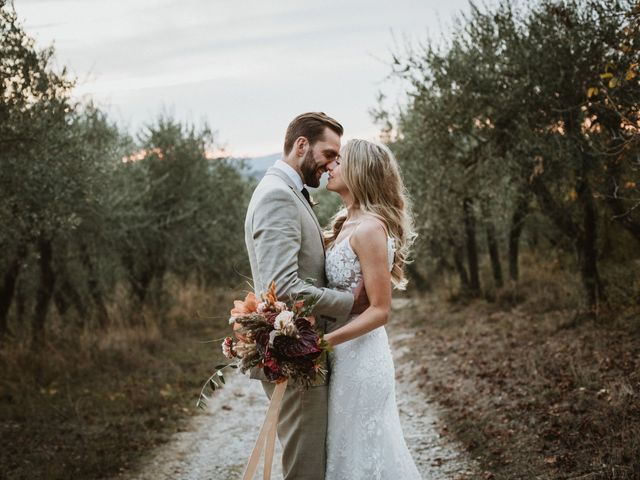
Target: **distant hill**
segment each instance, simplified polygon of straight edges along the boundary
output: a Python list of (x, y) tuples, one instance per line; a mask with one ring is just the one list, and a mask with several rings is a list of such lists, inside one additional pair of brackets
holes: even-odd
[[(246, 158), (232, 158), (232, 160), (244, 160), (247, 166), (249, 167), (247, 172), (248, 176), (252, 177), (258, 180), (262, 178), (266, 172), (266, 170), (274, 164), (282, 156), (281, 152), (258, 157)], [(327, 182), (327, 176), (323, 175), (321, 179), (320, 186), (319, 188), (324, 188)], [(313, 192), (316, 189), (309, 189)]]
[(249, 168), (248, 173), (252, 178), (261, 179), (264, 175), (267, 169), (273, 165), (275, 161), (281, 158), (281, 153), (276, 153), (258, 157), (238, 159), (236, 160), (244, 160), (246, 164)]

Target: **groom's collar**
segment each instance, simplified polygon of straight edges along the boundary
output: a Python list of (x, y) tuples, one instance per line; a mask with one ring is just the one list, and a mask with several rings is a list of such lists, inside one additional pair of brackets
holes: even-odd
[(305, 187), (300, 176), (297, 171), (285, 162), (279, 159), (274, 163), (273, 167), (285, 173), (291, 180), (299, 192)]
[[(277, 177), (284, 181), (308, 211), (315, 223), (318, 229), (323, 246), (324, 251), (324, 242), (322, 233), (322, 229), (315, 214), (314, 213), (310, 204), (301, 192), (301, 188), (297, 189), (297, 184), (291, 176), (287, 174), (286, 170), (279, 168), (277, 164), (268, 169), (265, 175), (272, 175)], [(298, 176), (298, 179), (301, 183), (301, 180)]]

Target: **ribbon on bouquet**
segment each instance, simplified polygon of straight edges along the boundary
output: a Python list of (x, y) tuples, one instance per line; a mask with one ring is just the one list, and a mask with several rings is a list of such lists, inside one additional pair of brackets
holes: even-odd
[(280, 409), (287, 384), (287, 380), (276, 384), (265, 419), (259, 433), (258, 437), (243, 474), (242, 480), (253, 480), (263, 448), (265, 449), (263, 480), (270, 480), (275, 446), (276, 431)]

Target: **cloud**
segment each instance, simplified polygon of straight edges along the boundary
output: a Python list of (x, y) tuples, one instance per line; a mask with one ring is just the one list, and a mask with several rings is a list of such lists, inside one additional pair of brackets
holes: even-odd
[(375, 103), (376, 94), (389, 71), (384, 63), (393, 45), (391, 30), (398, 34), (422, 38), (428, 26), (438, 31), (434, 11), (449, 12), (467, 6), (467, 0), (449, 0), (444, 4), (431, 0), (349, 0), (302, 1), (288, 0), (269, 2), (262, 0), (111, 0), (107, 2), (95, 0), (21, 0), (16, 7), (29, 32), (36, 34), (41, 45), (55, 41), (58, 62), (67, 66), (80, 77), (76, 95), (91, 95), (122, 122), (134, 128), (153, 119), (163, 106), (171, 107), (179, 118), (205, 118), (220, 131), (220, 138), (233, 151), (257, 153), (263, 147), (266, 154), (278, 145), (290, 119), (301, 111), (322, 110), (339, 118), (350, 132), (376, 131), (367, 112)]

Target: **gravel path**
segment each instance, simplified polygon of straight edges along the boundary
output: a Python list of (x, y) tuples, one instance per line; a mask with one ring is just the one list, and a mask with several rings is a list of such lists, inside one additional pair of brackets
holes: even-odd
[[(238, 373), (234, 372), (224, 376), (228, 383), (210, 400), (206, 411), (194, 418), (186, 431), (175, 434), (172, 440), (152, 453), (139, 466), (136, 472), (117, 477), (133, 480), (239, 480), (268, 406), (268, 401), (258, 381), (251, 380)], [(462, 449), (446, 436), (442, 437), (435, 427), (440, 424), (436, 406), (428, 403), (419, 389), (419, 367), (406, 359), (407, 347), (398, 346), (411, 336), (400, 326), (392, 326), (388, 329), (396, 360), (397, 381), (397, 399), (406, 440), (424, 480), (448, 480), (473, 478), (478, 468)], [(283, 480), (279, 461), (281, 450), (277, 445), (272, 480)], [(402, 308), (407, 301), (399, 300), (394, 303), (394, 308)], [(263, 478), (260, 469), (255, 478)]]

